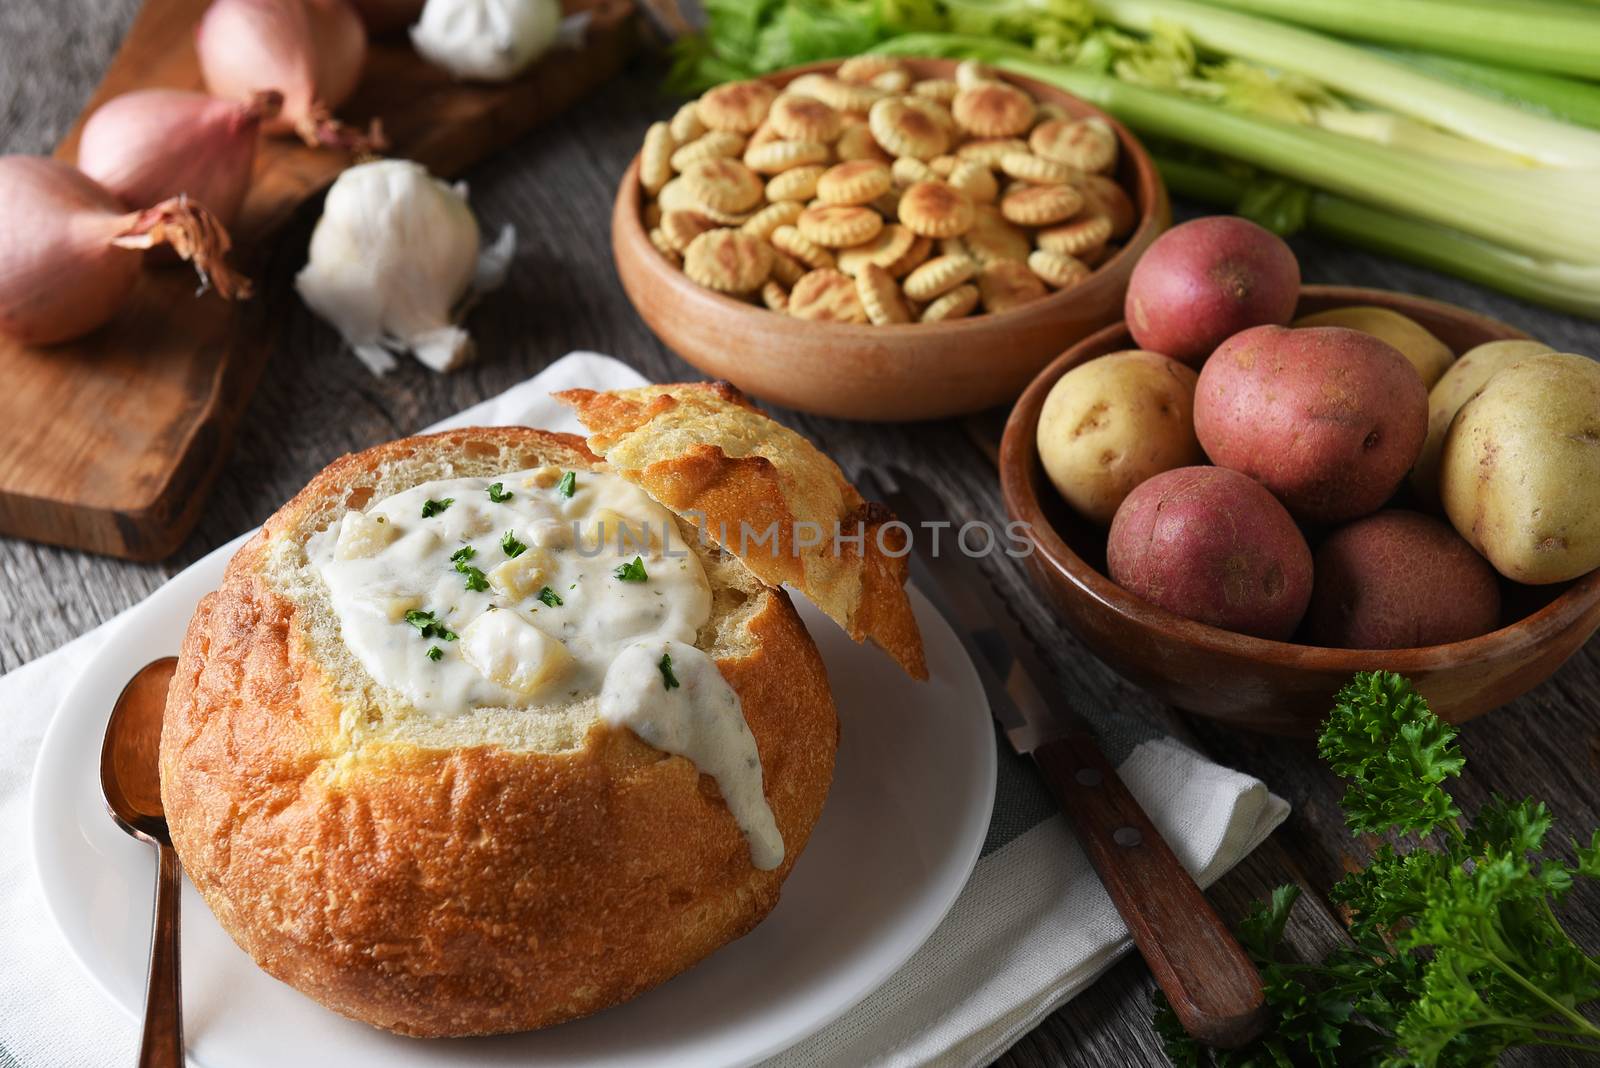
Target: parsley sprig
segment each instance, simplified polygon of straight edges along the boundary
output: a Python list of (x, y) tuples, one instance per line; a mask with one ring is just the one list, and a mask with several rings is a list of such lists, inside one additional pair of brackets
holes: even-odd
[(556, 486), (557, 494), (568, 499), (574, 496), (576, 488), (576, 471), (566, 471)]
[(430, 518), (447, 510), (454, 502), (454, 498), (445, 498), (440, 500), (426, 499), (421, 508), (421, 518)]
[(644, 582), (649, 579), (641, 557), (637, 556), (631, 561), (623, 564), (615, 569), (614, 574), (618, 580), (629, 582)]
[(680, 683), (674, 673), (670, 654), (664, 653), (659, 662), (658, 667), (663, 678), (664, 689), (669, 690), (680, 687)]
[(514, 497), (512, 493), (504, 490), (503, 483), (497, 482), (488, 486), (487, 490), (487, 494), (491, 502), (496, 503), (502, 503)]
[(518, 539), (513, 531), (507, 531), (503, 536), (500, 543), (502, 549), (508, 558), (516, 558), (526, 551), (527, 546)]
[(1289, 959), (1282, 936), (1300, 889), (1282, 886), (1239, 925), (1240, 940), (1258, 963), (1276, 1020), (1275, 1028), (1243, 1050), (1210, 1050), (1189, 1039), (1159, 994), (1155, 1023), (1170, 1056), (1179, 1068), (1273, 1066), (1411, 1065), (1450, 1068), (1493, 1065), (1503, 1050), (1544, 1045), (1600, 1055), (1600, 958), (1577, 946), (1558, 919), (1559, 908), (1576, 880), (1600, 878), (1600, 830), (1571, 846), (1572, 862), (1544, 851), (1554, 818), (1542, 801), (1492, 798), (1468, 821), (1444, 786), (1465, 766), (1454, 728), (1438, 719), (1405, 679), (1393, 673), (1363, 672), (1340, 691), (1319, 739), (1319, 753), (1349, 785), (1340, 805), (1353, 832), (1388, 836), (1365, 868), (1348, 874), (1332, 889), (1332, 900), (1350, 914), (1349, 942), (1314, 964)]
[(560, 595), (555, 592), (550, 586), (546, 585), (541, 588), (537, 595), (537, 599), (549, 607), (558, 607), (563, 606), (564, 602)]

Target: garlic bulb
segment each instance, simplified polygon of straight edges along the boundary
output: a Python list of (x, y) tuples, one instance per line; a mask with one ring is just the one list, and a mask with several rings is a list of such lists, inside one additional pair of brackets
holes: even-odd
[(310, 243), (309, 261), (296, 278), (296, 289), (313, 311), (332, 324), (374, 374), (384, 374), (397, 364), (391, 353), (408, 351), (433, 370), (450, 370), (467, 361), (474, 351), (470, 337), (457, 324), (470, 295), (496, 287), (502, 280), (514, 249), (515, 231), (507, 225), (494, 245), (480, 253), (480, 231), (467, 203), (464, 183), (451, 186), (430, 176), (422, 165), (406, 160), (382, 160), (347, 168), (330, 189)]
[(562, 31), (562, 14), (559, 0), (427, 0), (419, 21), (410, 31), (414, 46), (424, 58), (459, 78), (488, 81), (506, 81), (514, 78), (555, 44)]

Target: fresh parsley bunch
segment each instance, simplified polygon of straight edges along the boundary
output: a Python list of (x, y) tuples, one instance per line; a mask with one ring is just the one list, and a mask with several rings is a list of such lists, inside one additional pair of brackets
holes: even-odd
[(1286, 958), (1282, 934), (1299, 892), (1296, 886), (1281, 887), (1240, 924), (1240, 940), (1260, 965), (1268, 999), (1278, 1018), (1272, 1031), (1242, 1051), (1209, 1050), (1190, 1040), (1158, 994), (1155, 1024), (1173, 1061), (1180, 1066), (1450, 1066), (1490, 1065), (1509, 1047), (1542, 1045), (1600, 1054), (1600, 960), (1575, 944), (1558, 919), (1558, 909), (1577, 878), (1600, 879), (1600, 830), (1585, 844), (1573, 841), (1574, 864), (1543, 853), (1553, 818), (1543, 802), (1491, 799), (1468, 823), (1443, 785), (1464, 767), (1454, 728), (1437, 718), (1405, 679), (1395, 673), (1362, 673), (1340, 691), (1319, 740), (1319, 754), (1350, 785), (1341, 803), (1352, 831), (1389, 836), (1367, 867), (1340, 880), (1332, 899), (1349, 911), (1351, 943), (1316, 964)]

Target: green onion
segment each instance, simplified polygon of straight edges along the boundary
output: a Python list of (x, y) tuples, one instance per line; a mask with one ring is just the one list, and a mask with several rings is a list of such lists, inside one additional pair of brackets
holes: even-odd
[(1217, 0), (1227, 6), (1351, 37), (1478, 59), (1506, 66), (1590, 78), (1600, 77), (1600, 19), (1580, 6), (1473, 0)]
[(1408, 115), (1510, 153), (1554, 166), (1600, 166), (1600, 134), (1553, 119), (1540, 117), (1406, 67), (1372, 51), (1307, 30), (1187, 0), (1092, 0), (1095, 13), (1119, 26), (1149, 34), (1171, 25), (1181, 28), (1199, 47), (1302, 75), (1357, 100)]

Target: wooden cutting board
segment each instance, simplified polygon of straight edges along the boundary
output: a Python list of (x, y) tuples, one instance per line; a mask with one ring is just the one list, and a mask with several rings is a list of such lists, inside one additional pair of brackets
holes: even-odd
[[(266, 320), (283, 311), (256, 300), (234, 305), (211, 295), (194, 299), (195, 275), (187, 267), (146, 270), (128, 304), (111, 323), (78, 342), (36, 350), (0, 338), (0, 533), (137, 560), (155, 560), (174, 552), (193, 525), (230, 446), (238, 422), (268, 356)], [(508, 144), (618, 72), (640, 39), (634, 0), (567, 0), (568, 11), (587, 10), (593, 15), (582, 51), (552, 51), (516, 83), (492, 86), (461, 84), (419, 59), (402, 35), (372, 41), (362, 85), (338, 114), (358, 126), (379, 116), (392, 143), (388, 155), (419, 160), (437, 174), (451, 176)], [(147, 0), (100, 85), (55, 155), (71, 162), (83, 120), (99, 105), (119, 93), (150, 87), (201, 89), (192, 33), (209, 0)], [(235, 229), (235, 261), (248, 272), (265, 260), (266, 244), (302, 203), (326, 187), (351, 160), (341, 152), (310, 149), (292, 140), (270, 139), (261, 142), (250, 191)]]

